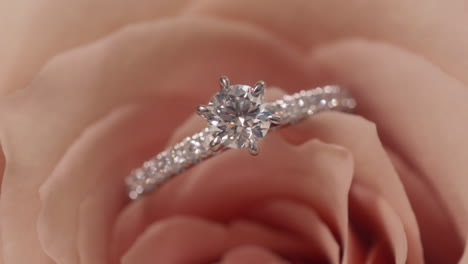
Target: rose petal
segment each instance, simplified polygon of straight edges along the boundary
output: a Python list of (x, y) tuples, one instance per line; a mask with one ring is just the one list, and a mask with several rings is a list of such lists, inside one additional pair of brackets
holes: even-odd
[(338, 244), (327, 225), (313, 209), (303, 204), (291, 201), (280, 201), (276, 200), (267, 202), (265, 205), (253, 210), (250, 218), (260, 221), (264, 224), (273, 226), (285, 232), (290, 233), (303, 240), (304, 245), (307, 245), (311, 255), (317, 256), (317, 259), (326, 259), (330, 263), (339, 263), (340, 249)]
[(226, 243), (227, 232), (221, 225), (201, 219), (183, 217), (160, 221), (148, 227), (122, 259), (122, 263), (175, 263), (173, 264), (190, 262), (199, 263), (206, 263), (210, 261), (215, 261), (224, 248)]
[(172, 263), (176, 264), (193, 263), (209, 263), (218, 260), (224, 253), (229, 251), (242, 245), (251, 244), (269, 248), (285, 255), (291, 255), (306, 254), (307, 250), (304, 246), (289, 238), (283, 234), (270, 229), (262, 225), (255, 224), (247, 221), (234, 221), (224, 227), (218, 223), (192, 217), (185, 217), (179, 216), (156, 222), (148, 227), (132, 246), (122, 259), (122, 263)]
[[(232, 19), (261, 26), (295, 45), (308, 49), (314, 45), (351, 36), (379, 39), (400, 45), (432, 59), (459, 78), (466, 81), (465, 73), (468, 66), (466, 57), (462, 52), (468, 41), (465, 27), (453, 25), (464, 25), (466, 21), (463, 3), (459, 1), (444, 2), (436, 1), (422, 5), (406, 1), (377, 2), (364, 5), (357, 2), (323, 1), (310, 2), (297, 0), (285, 5), (280, 1), (258, 1), (254, 3), (243, 1), (147, 1), (138, 5), (130, 4), (126, 1), (110, 2), (102, 0), (94, 1), (80, 1), (69, 5), (50, 0), (40, 2), (28, 1), (0, 4), (0, 24), (4, 33), (4, 43), (0, 43), (0, 57), (4, 58), (4, 67), (0, 69), (0, 86), (3, 93), (25, 87), (47, 59), (63, 51), (97, 39), (112, 31), (128, 24), (175, 15), (182, 10), (189, 8), (189, 14), (208, 15)], [(81, 13), (86, 13), (86, 20), (82, 19)]]
[[(468, 197), (465, 190), (468, 185), (468, 164), (466, 160), (468, 148), (468, 127), (465, 122), (468, 118), (468, 90), (463, 84), (449, 76), (438, 68), (417, 56), (399, 49), (384, 44), (355, 41), (340, 44), (318, 52), (313, 59), (318, 74), (330, 77), (334, 80), (347, 85), (352, 89), (360, 105), (358, 111), (378, 124), (380, 134), (386, 144), (419, 175), (425, 184), (424, 188), (432, 190), (432, 195), (422, 200), (415, 197), (411, 200), (426, 203), (438, 203), (446, 209), (439, 213), (447, 217), (446, 224), (454, 220), (457, 234), (440, 233), (439, 236), (449, 236), (443, 240), (464, 241), (456, 243), (457, 259), (461, 255), (468, 231)], [(431, 254), (439, 254), (437, 249), (423, 241), (428, 254), (426, 258), (431, 259)], [(420, 230), (424, 233), (438, 231), (432, 228)], [(410, 196), (418, 192), (407, 192)], [(426, 222), (431, 219), (419, 219)], [(391, 197), (388, 201), (395, 200)]]
[(468, 243), (467, 243), (462, 257), (460, 261), (459, 260), (459, 264), (467, 264), (468, 262)]
[(265, 249), (258, 246), (243, 246), (230, 251), (224, 256), (224, 258), (220, 264), (246, 264), (250, 263), (254, 264), (254, 263), (277, 264), (287, 264), (290, 262), (287, 262), (274, 255), (273, 253)]
[(291, 127), (282, 131), (282, 133), (288, 140), (299, 144), (311, 138), (319, 138), (324, 141), (343, 146), (350, 150), (353, 154), (355, 165), (355, 171), (354, 182), (359, 183), (374, 191), (388, 201), (395, 210), (403, 222), (409, 245), (408, 252), (408, 260), (412, 263), (422, 263), (422, 248), (420, 242), (419, 232), (417, 223), (404, 189), (380, 141), (374, 124), (358, 116), (346, 114), (329, 112), (320, 114), (304, 122)]
[(348, 240), (348, 246), (349, 244), (348, 250), (349, 254), (348, 255), (348, 264), (361, 264), (365, 262), (366, 254), (367, 254), (365, 246), (359, 239), (358, 236), (359, 235), (355, 229), (351, 224), (348, 229), (349, 231)]
[(0, 96), (16, 89), (25, 88), (48, 59), (62, 52), (96, 40), (126, 25), (142, 21), (174, 15), (186, 4), (187, 0), (157, 1), (146, 1), (137, 5), (127, 1), (91, 0), (77, 1), (66, 3), (59, 0), (33, 1), (0, 2), (0, 27), (3, 34), (0, 52), (0, 57), (3, 61), (0, 65)]
[[(418, 221), (419, 229), (427, 232), (421, 232), (421, 238), (424, 243), (425, 249), (434, 249), (426, 252), (426, 264), (432, 263), (436, 264), (441, 263), (456, 263), (462, 250), (462, 242), (458, 239), (453, 239), (458, 237), (456, 228), (453, 219), (447, 217), (447, 210), (444, 204), (439, 201), (429, 201), (429, 197), (433, 197), (433, 190), (427, 187), (427, 183), (415, 170), (411, 168), (398, 156), (391, 150), (387, 148), (387, 152), (392, 160), (396, 170), (405, 186), (407, 193), (410, 193), (409, 198)], [(437, 227), (435, 231), (433, 227)], [(442, 248), (440, 245), (444, 245)]]
[(292, 0), (286, 6), (282, 0), (262, 0), (253, 2), (248, 0), (230, 0), (224, 1), (207, 0), (193, 3), (186, 12), (199, 15), (219, 17), (253, 24), (270, 31), (302, 50), (308, 51), (317, 46), (327, 43), (351, 37), (359, 37), (367, 39), (376, 39), (401, 46), (433, 61), (455, 77), (468, 83), (468, 77), (466, 73), (468, 69), (468, 56), (464, 51), (468, 43), (468, 28), (461, 26), (466, 24), (465, 5), (460, 1), (435, 1), (422, 4), (410, 1), (376, 1), (363, 3), (358, 1), (331, 1), (327, 0), (313, 1)]
[(391, 256), (390, 257), (385, 243), (381, 242), (383, 243), (377, 243), (373, 245), (369, 251), (369, 253), (365, 262), (367, 264), (390, 264), (394, 263)]
[[(124, 197), (123, 178), (131, 169), (140, 165), (140, 160), (152, 155), (151, 151), (155, 148), (164, 146), (166, 137), (171, 133), (171, 127), (162, 128), (159, 124), (167, 122), (168, 117), (156, 115), (170, 108), (171, 104), (162, 100), (156, 105), (150, 101), (136, 103), (119, 109), (91, 127), (70, 147), (68, 151), (47, 181), (41, 186), (40, 193), (42, 206), (38, 222), (38, 232), (45, 251), (58, 263), (78, 263), (78, 259), (86, 263), (104, 263), (107, 258), (110, 232), (115, 216), (128, 200)], [(78, 241), (80, 254), (75, 249)], [(160, 137), (154, 137), (155, 133), (159, 133)], [(136, 153), (131, 156), (127, 153)]]
[[(371, 246), (378, 245), (385, 246), (379, 252), (384, 255), (387, 262), (401, 264), (407, 263), (408, 248), (408, 244), (404, 227), (399, 216), (389, 204), (387, 201), (377, 195), (367, 188), (359, 184), (355, 184), (351, 186), (350, 201), (350, 220), (355, 227), (359, 230), (362, 235), (367, 234), (371, 234), (367, 238)], [(390, 255), (387, 251), (391, 251)]]

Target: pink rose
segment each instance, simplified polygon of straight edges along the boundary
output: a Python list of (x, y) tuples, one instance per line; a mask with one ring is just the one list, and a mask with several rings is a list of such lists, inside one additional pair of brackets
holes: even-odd
[[(69, 2), (31, 1), (0, 2), (0, 27), (3, 33), (0, 42), (0, 141), (4, 158), (0, 160), (0, 168), (4, 169), (0, 202), (1, 256), (4, 264), (151, 263), (178, 264), (201, 263), (429, 263), (439, 264), (468, 263), (468, 162), (468, 74), (468, 30), (464, 3), (452, 1), (265, 1), (147, 1), (143, 2), (88, 0)], [(254, 158), (245, 151), (232, 150), (200, 164), (169, 182), (157, 191), (139, 201), (131, 202), (125, 196), (123, 180), (130, 170), (171, 143), (198, 130), (205, 123), (193, 114), (196, 105), (207, 101), (217, 88), (216, 79), (224, 73), (236, 83), (252, 84), (260, 78), (288, 93), (323, 84), (340, 83), (350, 88), (358, 102), (357, 114), (324, 113), (282, 131), (272, 133), (260, 144), (261, 154)]]

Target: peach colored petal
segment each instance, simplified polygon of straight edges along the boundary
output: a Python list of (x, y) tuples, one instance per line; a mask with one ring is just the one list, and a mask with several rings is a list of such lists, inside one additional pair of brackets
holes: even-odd
[[(462, 251), (463, 244), (458, 237), (457, 231), (452, 219), (447, 217), (447, 210), (444, 204), (439, 201), (433, 201), (433, 190), (427, 187), (427, 183), (415, 170), (411, 168), (399, 157), (391, 150), (387, 148), (386, 150), (407, 191), (414, 212), (418, 220), (419, 229), (426, 232), (421, 232), (421, 239), (423, 240), (426, 251), (426, 264), (451, 263), (456, 263)], [(442, 248), (440, 245), (444, 245)]]
[(289, 257), (297, 257), (297, 256), (308, 259), (314, 257), (309, 251), (308, 247), (294, 237), (291, 237), (290, 234), (275, 229), (270, 226), (257, 223), (253, 221), (241, 219), (231, 220), (227, 225), (228, 233), (226, 246), (222, 252), (225, 252), (243, 245), (258, 245), (262, 247), (268, 248), (281, 255)]
[(365, 262), (363, 263), (370, 264), (390, 264), (394, 263), (388, 253), (387, 247), (386, 246), (384, 242), (380, 243), (373, 244), (370, 250)]
[(180, 264), (189, 262), (200, 263), (204, 263), (217, 260), (222, 252), (226, 244), (227, 232), (224, 227), (219, 224), (200, 219), (188, 217), (179, 217), (158, 222), (148, 227), (122, 259), (122, 263), (126, 264), (141, 263), (169, 263)]
[[(101, 166), (104, 173), (98, 174), (89, 167), (79, 169), (81, 174), (89, 173), (95, 175), (97, 183), (90, 187), (87, 192), (83, 194), (79, 205), (77, 234), (76, 238), (81, 262), (89, 264), (96, 263), (105, 263), (108, 259), (110, 239), (110, 233), (117, 214), (128, 201), (124, 195), (122, 176), (126, 176), (131, 169), (140, 165), (140, 161), (154, 155), (154, 149), (162, 147), (165, 143), (163, 139), (172, 132), (169, 126), (166, 130), (160, 124), (168, 120), (159, 119), (164, 117), (156, 118), (163, 108), (170, 109), (170, 105), (164, 106), (166, 102), (159, 97), (160, 103), (155, 105), (153, 101), (143, 101), (123, 107), (113, 112), (110, 116), (93, 127), (87, 129), (88, 137), (83, 137), (74, 144), (78, 146), (75, 156), (76, 160), (67, 164), (68, 168), (73, 171), (72, 164), (81, 164), (88, 154), (94, 157)], [(108, 148), (104, 155), (97, 160), (96, 154), (100, 151), (92, 152), (96, 147), (101, 148), (106, 140), (114, 141), (116, 145), (133, 145), (132, 149), (123, 149), (112, 152)], [(91, 142), (98, 142), (94, 147)], [(77, 183), (71, 181), (72, 185)]]
[(280, 0), (261, 0), (253, 2), (248, 0), (230, 0), (224, 1), (207, 0), (191, 3), (190, 8), (183, 10), (189, 14), (206, 15), (254, 24), (270, 31), (294, 45), (303, 50), (308, 51), (317, 46), (338, 40), (358, 37), (368, 39), (375, 39), (395, 44), (427, 58), (467, 84), (468, 56), (464, 51), (468, 43), (468, 28), (461, 26), (466, 24), (466, 4), (462, 1), (433, 1), (422, 4), (418, 2), (401, 0), (393, 1), (374, 1), (370, 2), (354, 1), (332, 1), (326, 0), (314, 1), (292, 0), (286, 4)]
[[(181, 109), (175, 113), (172, 120), (174, 124), (181, 123), (183, 118), (192, 112), (197, 100), (206, 100), (217, 86), (216, 81), (220, 67), (227, 73), (254, 82), (257, 76), (263, 76), (280, 84), (297, 85), (307, 79), (298, 56), (281, 48), (281, 43), (270, 36), (235, 23), (221, 22), (199, 18), (168, 20), (160, 23), (133, 26), (91, 46), (65, 54), (53, 60), (29, 88), (0, 101), (0, 137), (7, 162), (1, 204), (1, 212), (11, 217), (2, 222), (2, 238), (9, 243), (5, 245), (5, 261), (27, 262), (32, 258), (38, 263), (49, 263), (48, 259), (42, 252), (36, 236), (36, 220), (39, 208), (38, 188), (54, 168), (68, 147), (81, 133), (83, 129), (95, 122), (114, 108), (142, 97), (161, 97), (168, 102), (176, 97)], [(284, 70), (284, 76), (277, 76), (270, 67)], [(24, 244), (30, 251), (29, 255), (23, 254), (22, 248), (14, 245)], [(191, 45), (194, 49), (181, 51), (180, 45)], [(228, 51), (237, 51), (226, 56), (224, 61), (218, 59)], [(194, 61), (200, 61), (196, 68), (191, 66)]]
[(169, 16), (173, 16), (189, 1), (183, 0), (160, 1), (150, 0), (141, 2), (137, 5), (131, 2), (125, 1), (93, 0), (75, 1), (67, 3), (59, 0), (47, 0), (43, 1), (26, 0), (22, 1), (0, 1), (0, 27), (3, 35), (0, 41), (0, 57), (3, 61), (0, 65), (0, 96), (16, 89), (25, 88), (44, 64), (52, 57), (62, 52), (96, 40), (128, 24)]
[(246, 221), (234, 221), (225, 226), (206, 220), (190, 217), (179, 216), (162, 220), (150, 225), (136, 241), (122, 259), (123, 263), (172, 263), (176, 264), (193, 263), (209, 263), (220, 259), (224, 253), (243, 245), (257, 245), (271, 249), (284, 255), (296, 256), (307, 254), (307, 248), (294, 240), (279, 232), (272, 230), (267, 227)]
[[(388, 45), (358, 41), (340, 44), (321, 51), (313, 59), (317, 74), (329, 76), (334, 80), (349, 85), (360, 103), (359, 112), (378, 123), (380, 134), (387, 145), (418, 174), (425, 183), (425, 188), (432, 191), (432, 195), (421, 202), (428, 203), (433, 202), (440, 203), (447, 209), (439, 213), (446, 216), (446, 223), (454, 220), (458, 236), (450, 238), (455, 241), (461, 241), (460, 248), (466, 243), (468, 230), (468, 197), (466, 193), (468, 166), (465, 159), (468, 155), (467, 125), (468, 115), (468, 91), (464, 85), (441, 71), (420, 57), (414, 55)], [(437, 252), (437, 248), (428, 248), (427, 252)], [(422, 230), (422, 232), (431, 232), (431, 230)], [(459, 252), (458, 257), (463, 253)]]
[[(368, 238), (371, 245), (382, 245), (385, 247), (384, 251), (391, 251), (391, 254), (385, 254), (389, 261), (387, 262), (403, 264), (407, 263), (408, 245), (406, 234), (403, 225), (399, 216), (389, 204), (389, 203), (367, 188), (357, 183), (351, 186), (350, 199), (350, 222), (359, 230), (362, 235), (371, 233)], [(389, 260), (394, 259), (394, 261)]]
[(223, 252), (229, 251), (230, 249), (238, 247), (241, 245), (257, 245), (268, 248), (284, 256), (298, 256), (309, 257), (310, 253), (306, 245), (295, 239), (295, 237), (291, 237), (288, 233), (281, 232), (272, 228), (269, 226), (256, 223), (249, 220), (237, 219), (229, 222), (227, 226), (228, 234), (226, 247)]
[[(0, 187), (1, 187), (3, 177), (5, 168), (5, 158), (3, 150), (0, 144)], [(0, 193), (1, 193), (1, 189), (0, 188)]]
[(252, 264), (256, 263), (273, 264), (288, 264), (289, 262), (283, 260), (276, 256), (271, 252), (265, 249), (258, 246), (242, 246), (232, 250), (227, 253), (223, 258), (220, 264)]
[[(139, 166), (139, 161), (152, 155), (151, 151), (155, 148), (164, 146), (166, 137), (171, 134), (171, 126), (161, 128), (161, 123), (167, 123), (169, 117), (156, 114), (169, 109), (175, 105), (160, 99), (160, 103), (156, 105), (151, 101), (139, 102), (114, 111), (107, 117), (87, 129), (68, 150), (50, 177), (45, 181), (40, 190), (40, 194), (42, 205), (38, 223), (38, 233), (45, 250), (49, 256), (59, 263), (78, 263), (79, 260), (88, 264), (105, 262), (107, 258), (107, 244), (114, 218), (123, 205), (128, 202), (124, 195), (123, 178), (132, 168)], [(76, 251), (78, 241), (87, 249)], [(84, 241), (78, 240), (79, 235), (89, 238)], [(89, 212), (89, 207), (95, 210)], [(88, 196), (97, 200), (90, 200)], [(84, 226), (84, 231), (79, 228)], [(159, 137), (153, 136), (159, 133)]]
[(460, 264), (467, 264), (468, 262), (468, 243), (467, 243), (462, 257), (459, 263)]
[(434, 1), (423, 5), (402, 0), (398, 1), (382, 1), (369, 3), (332, 1), (292, 1), (286, 5), (280, 1), (257, 1), (253, 3), (245, 1), (165, 1), (149, 0), (136, 5), (131, 4), (126, 1), (80, 1), (69, 4), (51, 0), (38, 2), (26, 1), (5, 2), (0, 5), (0, 24), (4, 37), (0, 43), (0, 56), (5, 63), (0, 66), (0, 84), (1, 94), (24, 87), (32, 80), (34, 75), (49, 58), (61, 52), (93, 41), (128, 24), (155, 19), (160, 19), (181, 15), (209, 15), (258, 25), (304, 49), (333, 40), (356, 36), (386, 41), (394, 43), (430, 58), (445, 69), (466, 82), (465, 72), (468, 67), (463, 51), (468, 41), (465, 26), (464, 3), (460, 1)]
[(327, 225), (313, 209), (303, 204), (291, 201), (282, 201), (274, 200), (268, 202), (264, 205), (252, 210), (250, 218), (272, 226), (285, 232), (291, 233), (303, 241), (304, 245), (307, 245), (311, 255), (315, 255), (317, 259), (322, 259), (327, 260), (327, 263), (339, 263), (340, 247), (329, 229)]
[[(300, 147), (294, 147), (286, 144), (277, 136), (271, 135), (265, 139), (261, 147), (263, 152), (254, 161), (247, 152), (239, 151), (230, 151), (207, 161), (179, 176), (148, 197), (129, 206), (119, 218), (114, 239), (115, 247), (118, 252), (125, 252), (138, 235), (153, 221), (172, 215), (183, 214), (195, 215), (205, 218), (226, 221), (234, 217), (243, 215), (254, 206), (275, 198), (301, 201), (316, 210), (321, 219), (327, 223), (335, 238), (341, 246), (346, 247), (347, 208), (346, 204), (347, 194), (352, 174), (352, 162), (348, 152), (341, 148), (316, 141), (309, 142)], [(288, 162), (281, 162), (284, 157), (288, 157)], [(237, 164), (244, 164), (240, 168)]]
[(359, 183), (374, 191), (390, 203), (402, 220), (408, 241), (408, 261), (412, 263), (422, 263), (422, 250), (417, 222), (403, 187), (393, 167), (391, 162), (382, 146), (374, 124), (360, 117), (353, 115), (329, 112), (320, 114), (313, 118), (284, 130), (282, 134), (289, 140), (296, 143), (300, 143), (311, 138), (319, 138), (324, 141), (343, 146), (350, 150), (353, 155), (355, 164), (355, 169), (354, 182)]
[(365, 245), (359, 240), (358, 235), (359, 235), (355, 229), (351, 224), (348, 229), (349, 231), (348, 239), (349, 251), (347, 264), (363, 264), (366, 257), (367, 252), (366, 251)]

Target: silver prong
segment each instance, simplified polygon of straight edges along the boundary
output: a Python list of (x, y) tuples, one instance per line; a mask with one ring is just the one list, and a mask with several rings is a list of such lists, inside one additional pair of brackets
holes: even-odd
[(209, 146), (211, 151), (216, 152), (220, 150), (223, 147), (222, 140), (221, 136), (217, 135), (219, 136), (215, 136), (213, 140), (210, 142)]
[(196, 110), (197, 114), (203, 118), (207, 119), (206, 118), (210, 111), (209, 110), (207, 106), (205, 105), (199, 105)]
[(258, 95), (259, 94), (263, 91), (266, 86), (266, 83), (264, 81), (260, 80), (254, 85), (253, 90), (253, 92)]
[(249, 146), (249, 150), (250, 154), (254, 155), (258, 155), (259, 151), (258, 146), (256, 142), (250, 141)]
[(226, 89), (229, 88), (230, 85), (230, 81), (227, 76), (222, 76), (221, 78), (220, 76), (219, 82), (222, 89)]
[(268, 115), (268, 119), (272, 124), (279, 125), (281, 124), (281, 117), (277, 114), (273, 114), (269, 116)]

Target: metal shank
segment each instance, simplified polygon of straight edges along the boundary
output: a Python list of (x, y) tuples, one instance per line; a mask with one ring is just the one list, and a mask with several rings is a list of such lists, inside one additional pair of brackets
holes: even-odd
[[(128, 194), (131, 199), (136, 199), (156, 189), (166, 181), (171, 178), (201, 161), (220, 153), (227, 149), (218, 147), (217, 141), (206, 128), (202, 131), (195, 134), (168, 148), (144, 163), (142, 167), (135, 169), (125, 180), (127, 186)], [(281, 99), (268, 104), (272, 112), (272, 122), (275, 126), (271, 129), (275, 129), (293, 124), (303, 119), (320, 112), (329, 110), (349, 112), (355, 108), (356, 103), (352, 96), (344, 89), (338, 86), (326, 86), (308, 90), (302, 91), (292, 95), (286, 95)], [(250, 152), (254, 154), (258, 153), (258, 149), (256, 145), (250, 148)], [(201, 107), (198, 111), (203, 112)]]

